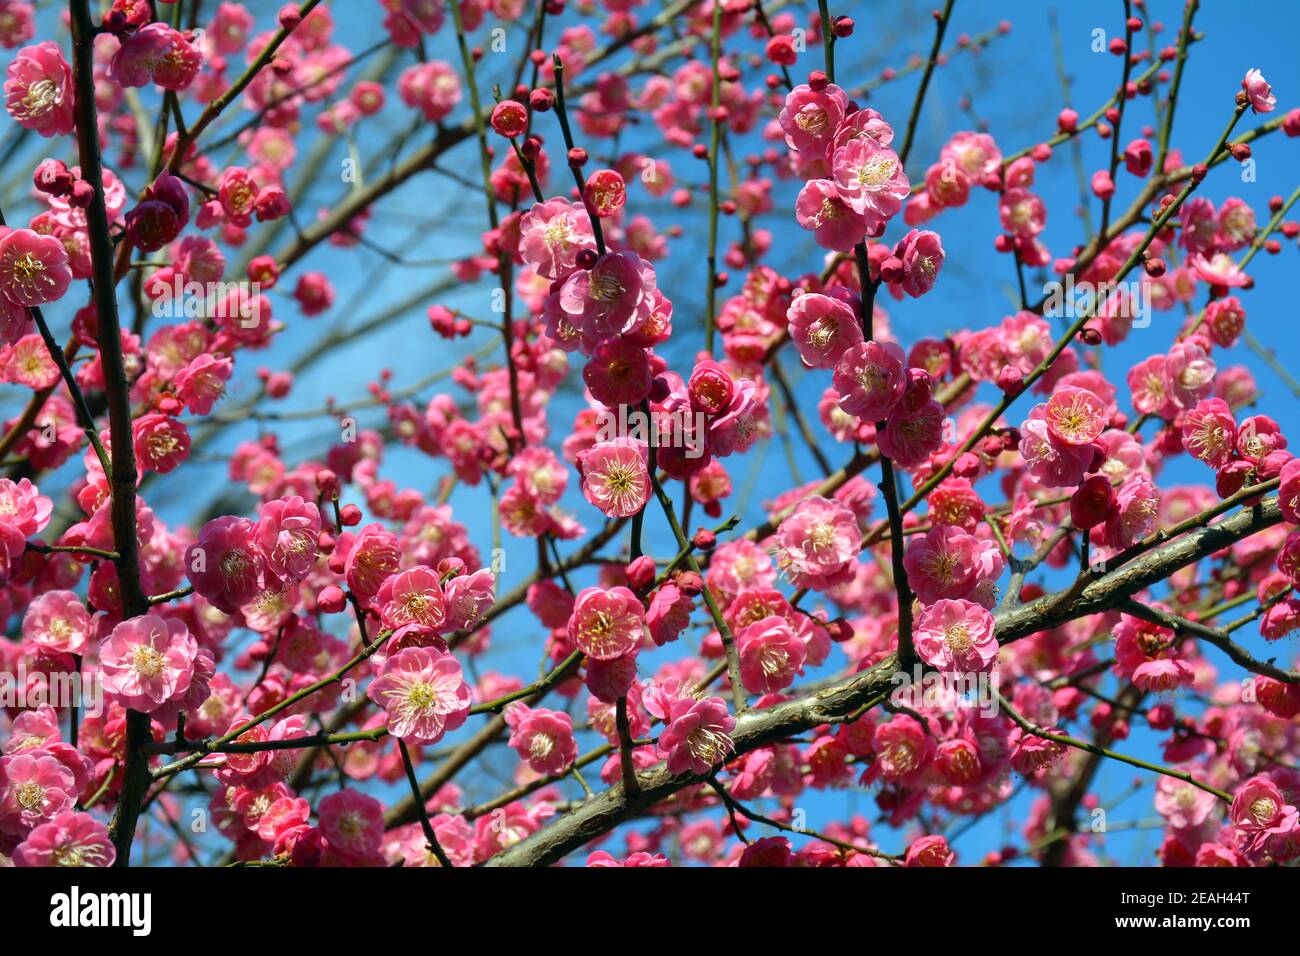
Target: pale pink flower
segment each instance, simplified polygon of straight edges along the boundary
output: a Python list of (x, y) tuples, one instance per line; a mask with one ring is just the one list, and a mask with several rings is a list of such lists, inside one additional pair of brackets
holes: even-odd
[(1249, 277), (1229, 254), (1223, 251), (1216, 251), (1211, 255), (1196, 253), (1189, 256), (1187, 265), (1199, 279), (1211, 285), (1232, 288), (1244, 287), (1249, 281)]
[(834, 368), (846, 351), (863, 343), (861, 321), (854, 307), (843, 299), (817, 293), (806, 293), (794, 299), (787, 311), (789, 336), (805, 365), (812, 368)]
[(420, 109), (426, 119), (434, 123), (447, 117), (462, 98), (458, 72), (445, 62), (433, 61), (408, 67), (398, 78), (398, 91), (403, 102), (408, 106)]
[(746, 690), (758, 695), (776, 692), (790, 686), (803, 667), (807, 654), (807, 644), (784, 617), (771, 616), (748, 625), (736, 633), (736, 643), (740, 664), (742, 681)]
[(508, 743), (536, 773), (546, 776), (562, 775), (577, 759), (578, 747), (573, 731), (572, 718), (563, 712), (540, 708), (532, 709), (521, 701), (514, 701), (505, 708), (503, 716), (511, 731)]
[(833, 179), (841, 199), (855, 212), (872, 221), (888, 220), (898, 212), (910, 192), (910, 184), (900, 159), (894, 151), (867, 137), (851, 139), (835, 152), (832, 163)]
[(598, 443), (585, 451), (579, 460), (584, 498), (608, 517), (629, 517), (642, 510), (649, 498), (652, 489), (648, 469), (648, 447), (643, 443), (627, 438), (618, 438)]
[(386, 711), (386, 725), (392, 735), (414, 744), (433, 743), (464, 724), (471, 706), (472, 692), (465, 680), (459, 663), (453, 655), (431, 647), (407, 647), (386, 659), (377, 678), (368, 687), (367, 696)]
[(611, 660), (636, 651), (640, 646), (643, 636), (645, 613), (642, 603), (630, 589), (621, 586), (612, 588), (589, 587), (579, 593), (567, 626), (568, 635), (574, 646), (589, 656), (601, 660)]
[(52, 590), (44, 593), (33, 599), (23, 617), (22, 630), (24, 642), (29, 642), (37, 648), (50, 653), (83, 654), (87, 646), (91, 627), (90, 616), (81, 600), (76, 593), (68, 590)]
[(853, 573), (853, 564), (861, 544), (861, 532), (854, 512), (839, 501), (816, 496), (801, 501), (779, 526), (776, 533), (777, 561), (794, 586), (825, 590), (849, 579)]
[(997, 659), (999, 646), (994, 634), (995, 622), (992, 614), (982, 606), (971, 601), (941, 599), (922, 610), (917, 620), (914, 635), (915, 648), (923, 660), (942, 671), (970, 673), (988, 671)]
[(47, 821), (35, 827), (13, 854), (13, 865), (20, 867), (111, 867), (116, 859), (116, 852), (106, 826), (87, 813), (67, 808), (55, 814)]
[(519, 250), (525, 262), (544, 278), (555, 280), (565, 279), (577, 269), (577, 255), (584, 250), (596, 251), (596, 246), (589, 219), (584, 207), (561, 197), (557, 197), (535, 205), (521, 218)]
[(833, 374), (832, 383), (839, 396), (838, 405), (845, 413), (856, 416), (865, 422), (876, 423), (888, 419), (905, 395), (908, 382), (906, 361), (902, 348), (895, 343), (882, 343), (873, 341), (851, 347), (844, 352)]
[(940, 161), (952, 160), (959, 169), (976, 182), (982, 183), (990, 176), (998, 173), (1002, 159), (1002, 155), (993, 138), (987, 134), (964, 131), (953, 135), (940, 151)]
[(1179, 831), (1198, 827), (1208, 819), (1217, 806), (1217, 801), (1214, 795), (1191, 784), (1162, 775), (1157, 781), (1154, 802), (1156, 811), (1167, 820), (1169, 826)]
[(1136, 473), (1129, 478), (1116, 490), (1115, 503), (1106, 522), (1104, 540), (1108, 547), (1123, 549), (1131, 546), (1151, 531), (1159, 511), (1160, 492), (1145, 473)]
[(1251, 68), (1246, 74), (1242, 82), (1242, 87), (1246, 93), (1253, 111), (1257, 113), (1264, 113), (1273, 111), (1276, 106), (1276, 99), (1272, 92), (1271, 86), (1267, 82), (1258, 68)]
[(646, 613), (646, 623), (649, 634), (658, 647), (677, 639), (681, 632), (688, 626), (694, 606), (693, 598), (675, 584), (667, 582), (654, 592)]
[[(714, 593), (725, 602), (729, 602), (743, 592), (752, 589), (770, 588), (777, 580), (777, 571), (770, 555), (755, 543), (744, 539), (717, 546), (710, 562), (707, 575), (707, 583)], [(1300, 466), (1297, 466), (1296, 500), (1300, 509)]]
[(98, 660), (106, 693), (130, 709), (150, 714), (172, 702), (184, 699), (194, 678), (195, 662), (199, 652), (198, 645), (182, 620), (148, 614), (120, 622), (99, 645)]
[(158, 413), (149, 413), (139, 417), (132, 423), (133, 443), (137, 461), (141, 468), (164, 474), (172, 471), (188, 457), (191, 445), (189, 433), (184, 423), (172, 417)]
[(58, 44), (51, 40), (21, 49), (8, 66), (4, 88), (7, 111), (17, 124), (47, 137), (71, 133), (75, 127), (73, 73)]

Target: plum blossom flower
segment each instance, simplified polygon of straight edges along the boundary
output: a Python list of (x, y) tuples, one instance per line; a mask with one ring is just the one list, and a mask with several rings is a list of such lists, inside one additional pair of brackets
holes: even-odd
[(72, 280), (72, 273), (68, 263), (68, 255), (63, 243), (53, 236), (39, 234), (29, 229), (4, 230), (0, 226), (0, 296), (19, 306), (30, 307), (45, 305), (59, 300), (66, 292)]
[(350, 589), (361, 600), (368, 601), (375, 596), (386, 579), (397, 571), (400, 564), (401, 554), (397, 536), (383, 525), (377, 522), (366, 526), (356, 537), (345, 561), (344, 575)]
[(524, 261), (535, 269), (542, 277), (553, 280), (563, 280), (576, 270), (578, 253), (597, 250), (589, 218), (583, 206), (559, 197), (535, 205), (521, 218), (519, 249)]
[(505, 708), (503, 716), (511, 731), (508, 743), (536, 773), (546, 776), (562, 774), (573, 764), (578, 755), (578, 746), (574, 736), (572, 720), (567, 713), (541, 708), (531, 709), (521, 701), (514, 701)]
[(1087, 389), (1070, 386), (1065, 386), (1055, 390), (1049, 400), (1043, 407), (1043, 418), (1053, 439), (1068, 445), (1089, 445), (1098, 438), (1106, 427), (1109, 417), (1107, 406), (1097, 395)]
[(787, 95), (778, 119), (788, 147), (812, 159), (823, 158), (845, 115), (848, 99), (844, 90), (830, 83), (823, 90), (814, 90), (805, 83), (793, 88)]
[(1288, 804), (1276, 784), (1266, 775), (1261, 774), (1251, 778), (1241, 785), (1234, 796), (1229, 812), (1230, 823), (1243, 835), (1245, 852), (1254, 853), (1260, 851), (1271, 836), (1292, 834), (1300, 824), (1300, 814), (1295, 806)]
[(638, 649), (642, 640), (645, 617), (644, 607), (632, 591), (622, 586), (613, 588), (589, 587), (579, 593), (567, 625), (568, 635), (574, 646), (590, 657), (600, 660), (610, 660), (621, 657)]
[(839, 501), (815, 496), (800, 502), (778, 527), (776, 534), (778, 562), (794, 586), (825, 590), (848, 579), (852, 574), (853, 562), (861, 545), (861, 531), (853, 511)]
[(330, 848), (348, 860), (362, 862), (374, 862), (378, 857), (384, 834), (384, 817), (382, 805), (372, 797), (352, 789), (344, 789), (332, 793), (321, 800), (317, 808), (321, 830)]
[(188, 548), (185, 555), (186, 574), (195, 590), (219, 610), (231, 615), (254, 598), (261, 588), (263, 559), (254, 542), (254, 524), (246, 519), (233, 516), (225, 516), (208, 521), (200, 530), (196, 543)]
[(666, 759), (669, 772), (675, 775), (685, 773), (706, 774), (735, 750), (731, 735), (737, 721), (730, 714), (724, 701), (718, 697), (698, 698), (673, 692), (680, 689), (655, 687), (644, 696), (646, 710), (664, 722), (665, 728), (657, 740), (658, 751)]
[(150, 714), (170, 703), (184, 699), (195, 676), (195, 665), (199, 650), (197, 642), (183, 621), (173, 618), (164, 619), (152, 613), (122, 621), (100, 642), (98, 659), (106, 693), (131, 709)]
[(784, 617), (770, 616), (748, 625), (737, 633), (736, 640), (742, 680), (746, 690), (754, 694), (773, 693), (791, 685), (801, 671), (807, 655), (807, 644)]
[(919, 297), (932, 289), (945, 258), (945, 253), (939, 235), (931, 231), (912, 229), (896, 246), (894, 255), (903, 265), (902, 279), (898, 284), (907, 295), (914, 298)]
[(594, 444), (581, 456), (582, 489), (585, 499), (608, 517), (629, 517), (642, 510), (650, 496), (651, 486), (648, 464), (648, 447), (644, 444), (624, 437)]
[(1183, 418), (1182, 435), (1184, 448), (1194, 457), (1215, 468), (1223, 467), (1231, 459), (1237, 439), (1237, 426), (1230, 407), (1221, 398), (1211, 398), (1200, 402)]
[(316, 562), (318, 540), (321, 529), (321, 518), (316, 504), (296, 495), (267, 501), (261, 508), (258, 522), (253, 531), (253, 540), (270, 573), (284, 581), (302, 581), (309, 575)]
[(91, 629), (90, 616), (80, 598), (75, 592), (67, 590), (52, 590), (44, 593), (33, 599), (23, 617), (22, 631), (24, 640), (39, 649), (51, 653), (83, 654), (87, 646)]
[(1184, 830), (1198, 827), (1208, 819), (1218, 804), (1214, 795), (1189, 783), (1162, 775), (1157, 782), (1154, 803), (1156, 811), (1167, 820), (1173, 829)]
[(908, 382), (906, 360), (901, 347), (894, 343), (882, 343), (873, 341), (853, 346), (844, 352), (834, 372), (832, 383), (839, 396), (838, 405), (846, 413), (872, 423), (887, 420), (905, 394)]
[(47, 137), (71, 133), (75, 127), (73, 73), (58, 44), (51, 40), (21, 49), (8, 66), (4, 89), (7, 111), (17, 124)]
[(823, 179), (813, 179), (806, 183), (796, 198), (795, 215), (798, 225), (802, 228), (813, 232), (816, 244), (833, 251), (848, 252), (868, 234), (868, 221), (843, 200), (833, 182)]
[(45, 752), (38, 751), (0, 757), (0, 833), (23, 837), (32, 829), (72, 806), (77, 794), (74, 774), (57, 758)]
[(914, 636), (915, 645), (918, 653), (924, 661), (941, 670), (967, 673), (988, 671), (997, 659), (999, 646), (994, 634), (995, 621), (992, 614), (982, 606), (970, 601), (940, 599), (922, 610), (917, 620)]
[(375, 603), (378, 608), (383, 626), (395, 630), (412, 624), (440, 633), (446, 625), (446, 599), (439, 576), (433, 569), (420, 565), (387, 577), (376, 595)]
[(472, 699), (472, 692), (465, 680), (459, 663), (453, 655), (432, 647), (407, 647), (385, 659), (377, 678), (367, 688), (367, 696), (386, 711), (386, 726), (394, 736), (413, 744), (437, 743), (446, 733), (462, 726), (468, 716)]
[(897, 153), (868, 137), (850, 139), (835, 152), (832, 165), (834, 183), (841, 199), (855, 212), (870, 220), (881, 221), (889, 219), (901, 209), (903, 200), (910, 194), (910, 184)]
[(1267, 82), (1258, 68), (1251, 68), (1246, 74), (1242, 82), (1242, 87), (1245, 91), (1253, 111), (1257, 113), (1264, 113), (1273, 111), (1276, 106), (1276, 98), (1273, 94), (1271, 87)]
[(805, 365), (811, 368), (834, 368), (848, 350), (862, 344), (864, 340), (858, 315), (852, 306), (841, 299), (816, 293), (806, 293), (794, 299), (786, 313), (790, 338)]
[(67, 809), (54, 814), (49, 820), (36, 826), (13, 853), (13, 864), (19, 867), (111, 867), (116, 859), (116, 852), (106, 826), (88, 813)]

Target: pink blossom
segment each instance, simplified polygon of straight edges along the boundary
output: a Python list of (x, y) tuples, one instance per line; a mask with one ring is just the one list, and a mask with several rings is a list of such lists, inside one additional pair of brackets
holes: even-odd
[(648, 447), (644, 444), (625, 437), (595, 444), (581, 456), (582, 489), (585, 499), (608, 517), (628, 517), (642, 510), (650, 496), (651, 488), (648, 466)]
[(879, 422), (889, 418), (907, 390), (907, 367), (903, 351), (897, 344), (872, 341), (851, 347), (844, 353), (835, 369), (832, 382), (839, 395), (838, 405), (845, 413), (856, 416), (866, 422)]
[(59, 300), (67, 291), (72, 279), (66, 248), (58, 239), (25, 229), (6, 231), (0, 228), (0, 295), (16, 305), (29, 307), (45, 305)]
[(384, 833), (383, 809), (379, 802), (372, 797), (352, 789), (343, 789), (329, 794), (318, 804), (319, 826), (330, 848), (349, 862), (373, 863), (378, 856)]
[(835, 152), (832, 165), (834, 182), (840, 197), (854, 212), (872, 221), (888, 220), (900, 210), (910, 191), (910, 184), (897, 153), (868, 137), (850, 139)]
[(861, 545), (861, 533), (853, 511), (838, 501), (816, 496), (801, 501), (779, 526), (776, 533), (778, 561), (794, 586), (825, 590), (848, 579), (852, 574), (852, 564)]
[(254, 524), (244, 518), (225, 516), (207, 522), (200, 530), (196, 543), (188, 548), (185, 555), (186, 573), (195, 590), (221, 611), (232, 613), (252, 599), (261, 588), (264, 560), (254, 541)]
[(554, 280), (566, 279), (577, 268), (577, 255), (584, 250), (595, 251), (596, 247), (589, 219), (582, 205), (559, 197), (535, 205), (523, 217), (520, 223), (520, 254), (542, 277)]
[(1107, 405), (1092, 392), (1086, 389), (1066, 386), (1055, 390), (1047, 403), (1042, 407), (1044, 420), (1053, 439), (1067, 445), (1089, 445), (1098, 438), (1106, 427), (1109, 417)]
[(1201, 401), (1183, 418), (1182, 435), (1184, 448), (1194, 457), (1215, 468), (1223, 467), (1231, 459), (1237, 439), (1237, 426), (1229, 405), (1221, 399), (1214, 398)]
[(699, 775), (707, 774), (735, 750), (731, 735), (737, 721), (729, 713), (724, 701), (717, 697), (698, 698), (657, 693), (646, 698), (646, 709), (665, 723), (665, 728), (657, 740), (657, 747), (666, 760), (668, 771), (674, 775), (689, 772)]
[(1276, 99), (1270, 86), (1258, 68), (1248, 70), (1242, 82), (1242, 88), (1246, 91), (1252, 110), (1256, 113), (1265, 113), (1273, 111), (1276, 105)]
[(589, 656), (601, 660), (611, 660), (628, 654), (638, 649), (642, 641), (645, 618), (644, 607), (634, 593), (626, 587), (603, 588), (590, 586), (578, 594), (567, 627), (569, 638), (575, 646)]
[(67, 809), (54, 814), (51, 818), (35, 827), (13, 854), (13, 865), (21, 867), (111, 867), (116, 859), (116, 852), (106, 826), (87, 813)]
[(807, 651), (806, 643), (783, 617), (772, 616), (749, 624), (737, 633), (736, 640), (742, 679), (746, 690), (754, 694), (773, 693), (791, 685), (796, 677), (802, 670)]
[(0, 757), (0, 833), (22, 837), (37, 826), (50, 820), (60, 812), (71, 808), (77, 796), (74, 774), (52, 755), (39, 751)]
[(318, 540), (321, 528), (321, 520), (317, 505), (297, 495), (267, 501), (261, 508), (259, 520), (253, 530), (253, 540), (270, 573), (284, 581), (301, 581), (309, 575), (316, 562)]
[(51, 653), (83, 654), (87, 646), (91, 629), (89, 613), (75, 592), (64, 590), (53, 590), (40, 595), (32, 601), (23, 617), (22, 631), (24, 640), (39, 649)]
[(444, 629), (446, 622), (446, 599), (438, 573), (422, 565), (398, 573), (386, 578), (376, 595), (375, 600), (384, 628), (396, 629), (412, 624), (438, 632)]
[(100, 642), (98, 658), (106, 692), (125, 706), (148, 714), (187, 695), (194, 676), (198, 645), (183, 621), (148, 614), (121, 622)]
[(21, 49), (8, 67), (4, 88), (7, 111), (17, 124), (47, 137), (71, 133), (75, 127), (73, 73), (58, 44), (51, 40)]
[(815, 293), (806, 293), (794, 299), (787, 313), (790, 338), (805, 365), (811, 368), (834, 368), (848, 350), (863, 343), (861, 322), (854, 307), (841, 299)]
[(778, 119), (788, 147), (812, 159), (823, 158), (831, 141), (844, 118), (848, 99), (845, 91), (832, 84), (817, 92), (807, 85), (796, 86), (788, 93)]
[(806, 183), (796, 198), (795, 209), (796, 220), (800, 227), (813, 232), (815, 241), (824, 248), (840, 252), (847, 252), (866, 238), (868, 231), (868, 221), (842, 199), (834, 183), (824, 179), (813, 179)]
[(923, 660), (941, 670), (967, 673), (988, 671), (997, 659), (999, 646), (994, 635), (994, 619), (992, 614), (982, 606), (971, 601), (941, 599), (922, 610), (916, 624), (914, 640), (917, 651)]
[(1271, 836), (1290, 834), (1300, 825), (1300, 817), (1295, 806), (1287, 803), (1277, 785), (1266, 775), (1261, 774), (1251, 778), (1241, 785), (1235, 794), (1229, 812), (1231, 823), (1241, 834), (1245, 841), (1245, 852), (1252, 853), (1259, 851)]
[(453, 655), (430, 647), (407, 647), (386, 659), (377, 677), (368, 687), (367, 696), (386, 711), (386, 724), (393, 735), (413, 744), (435, 743), (447, 733), (463, 725), (469, 713), (473, 694), (464, 679), (460, 665)]
[(511, 731), (508, 743), (531, 768), (535, 772), (544, 776), (561, 775), (573, 764), (578, 755), (578, 746), (573, 733), (572, 719), (566, 713), (542, 708), (532, 709), (521, 701), (514, 701), (505, 708), (503, 716)]

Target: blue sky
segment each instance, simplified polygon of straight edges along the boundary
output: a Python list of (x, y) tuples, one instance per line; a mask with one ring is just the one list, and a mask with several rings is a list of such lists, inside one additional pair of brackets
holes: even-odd
[[(1094, 28), (1122, 34), (1122, 4), (957, 1), (947, 45), (961, 33), (978, 34), (1007, 18), (1014, 28), (979, 55), (958, 54), (933, 77), (909, 172), (919, 178), (949, 135), (982, 119), (1005, 151), (1019, 150), (1051, 135), (1062, 100), (1048, 15), (1055, 12), (1072, 105), (1086, 117), (1115, 90), (1120, 59), (1091, 50)], [(448, 176), (426, 172), (375, 207), (368, 236), (419, 266), (396, 267), (369, 249), (318, 248), (300, 267), (324, 271), (339, 288), (335, 309), (322, 318), (304, 320), (286, 295), (276, 296), (276, 314), (289, 328), (267, 352), (241, 359), (233, 401), (252, 392), (255, 365), (286, 366), (336, 326), (353, 328), (446, 275), (442, 261), (475, 252), (485, 222), (482, 199)], [(1173, 140), (1189, 163), (1203, 158), (1226, 122), (1243, 73), (1258, 66), (1273, 85), (1282, 111), (1300, 103), (1293, 3), (1277, 0), (1249, 6), (1208, 2), (1196, 20), (1206, 39), (1195, 45), (1186, 72)], [(949, 258), (934, 292), (918, 300), (885, 301), (895, 332), (905, 344), (958, 329), (990, 326), (1015, 310), (1015, 274), (1011, 259), (992, 250), (998, 227), (995, 195), (978, 189), (967, 206), (944, 214), (929, 225), (941, 235)], [(453, 345), (431, 335), (423, 310), (435, 301), (487, 318), (492, 284), (486, 281), (419, 304), (374, 335), (346, 341), (298, 378), (292, 396), (266, 409), (315, 409), (330, 395), (344, 403), (366, 397), (365, 387), (381, 366), (391, 369), (394, 390), (491, 343), (491, 333), (481, 330)], [(928, 50), (931, 40), (930, 1), (915, 3), (832, 3), (832, 12), (854, 16), (858, 32), (836, 48), (839, 79), (851, 86)], [(699, 207), (684, 214), (634, 188), (628, 209), (685, 228), (658, 269), (661, 284), (675, 303), (675, 340), (663, 353), (682, 371), (702, 343), (705, 220)], [(169, 523), (198, 521), (228, 488), (223, 455), (258, 432), (257, 421), (239, 424), (187, 469), (186, 483), (159, 482), (146, 495)], [(1256, 145), (1256, 181), (1243, 182), (1234, 163), (1213, 172), (1201, 193), (1216, 202), (1239, 195), (1266, 221), (1268, 198), (1296, 188), (1295, 144), (1277, 133)], [(1293, 326), (1286, 284), (1295, 271), (1295, 242), (1289, 242), (1281, 256), (1258, 255), (1250, 270), (1258, 285), (1243, 296), (1254, 335), (1286, 354)], [(784, 452), (777, 442), (727, 462), (737, 491), (727, 505), (747, 528), (763, 518), (762, 502), (792, 485)], [(1039, 171), (1034, 187), (1050, 207), (1044, 240), (1057, 257), (1083, 239), (1075, 212), (1079, 193), (1068, 145)], [(784, 183), (776, 191), (776, 208), (757, 222), (776, 238), (770, 264), (792, 276), (821, 267), (822, 253), (793, 221), (792, 200), (798, 184)], [(477, 668), (529, 675), (536, 669), (543, 634), (526, 613), (514, 612), (493, 626), (493, 651)], [(955, 845), (963, 863), (974, 863), (1027, 818), (1028, 797), (1023, 794), (962, 835)], [(389, 139), (411, 123), (394, 93), (388, 110), (358, 128), (353, 145), (370, 177), (385, 168)], [(1220, 363), (1248, 365), (1260, 384), (1263, 408), (1289, 430), (1299, 421), (1296, 397), (1280, 377), (1240, 344)], [(1181, 319), (1182, 311), (1157, 313), (1154, 323), (1105, 356), (1112, 374), (1168, 347)], [(349, 189), (340, 174), (349, 146), (340, 140), (309, 185), (298, 218), (308, 223)], [(804, 794), (798, 801), (813, 828), (855, 812), (877, 816), (872, 794), (854, 790)], [(445, 461), (395, 448), (381, 472), (400, 486), (432, 491), (447, 470)], [(787, 357), (795, 393), (834, 465), (848, 459), (851, 448), (837, 448), (816, 422), (815, 405), (829, 379), (825, 372), (804, 373)], [(358, 51), (383, 37), (371, 3), (335, 3), (339, 38)], [(325, 417), (273, 427), (290, 454), (321, 454), (339, 430)], [(456, 515), (484, 554), (492, 547), (488, 497), (483, 487), (455, 492)], [(1160, 832), (1140, 829), (1108, 835), (1102, 849), (1116, 864), (1150, 863)], [(901, 130), (916, 91), (916, 75), (881, 87), (867, 102)], [(500, 587), (506, 591), (533, 570), (533, 543), (506, 537), (507, 565)], [(550, 424), (557, 445), (582, 401), (573, 385), (552, 402)], [(1144, 788), (1111, 811), (1111, 821), (1151, 818), (1151, 777)], [(1094, 787), (1104, 801), (1127, 790), (1135, 775), (1129, 767), (1107, 766)], [(1181, 0), (1163, 0), (1147, 5), (1166, 24), (1157, 46), (1171, 45), (1182, 14)], [(663, 151), (654, 125), (643, 121), (624, 137), (619, 149)], [(0, 173), (0, 184), (23, 179), (43, 154), (31, 143)], [(470, 143), (441, 161), (446, 169), (476, 180), (477, 158)], [(705, 180), (706, 168), (679, 149), (670, 154), (675, 175), (694, 184)], [(1152, 121), (1150, 99), (1138, 98), (1125, 118), (1123, 143)], [(670, 534), (657, 514), (646, 521), (648, 550), (657, 555), (673, 551)], [(1084, 168), (1090, 173), (1105, 163), (1110, 145), (1088, 134), (1082, 138)], [(1185, 459), (1166, 469), (1165, 482), (1205, 481), (1209, 470)], [(1157, 735), (1137, 730), (1121, 747), (1137, 756), (1158, 756)], [(483, 94), (510, 73), (510, 63), (489, 54), (483, 61)], [(490, 797), (502, 788), (492, 774), (462, 779), (470, 798)], [(443, 33), (429, 47), (429, 56), (458, 64), (451, 35)], [(593, 529), (600, 516), (572, 491), (564, 503)], [(822, 66), (820, 48), (813, 48), (791, 69), (797, 78)], [(817, 474), (817, 464), (795, 439), (796, 464), (805, 481)], [(873, 825), (879, 844), (890, 851), (902, 849), (904, 835)], [(1139, 183), (1121, 171), (1116, 209), (1124, 209)], [(738, 157), (767, 146), (752, 134), (734, 144)], [(10, 387), (0, 391), (0, 408), (10, 415), (22, 398)], [(722, 246), (740, 235), (737, 222), (722, 218)], [(510, 771), (514, 754), (497, 752), (497, 776)], [(10, 222), (33, 210), (10, 201), (5, 205)], [(308, 122), (299, 150), (307, 153), (318, 136)], [(560, 141), (553, 117), (539, 127), (554, 145)], [(670, 658), (671, 649), (647, 657), (648, 670)], [(382, 422), (382, 411), (358, 415), (364, 426)], [(65, 329), (72, 303), (50, 316)], [(251, 501), (235, 498), (225, 508), (250, 508)], [(291, 234), (283, 229), (271, 248), (280, 249)], [(254, 3), (263, 16), (278, 4)], [(1240, 130), (1262, 121), (1247, 114)], [(524, 41), (515, 31), (508, 53)], [(885, 237), (902, 235), (901, 221)], [(828, 666), (845, 662), (837, 650)], [(969, 95), (969, 112), (957, 104)]]

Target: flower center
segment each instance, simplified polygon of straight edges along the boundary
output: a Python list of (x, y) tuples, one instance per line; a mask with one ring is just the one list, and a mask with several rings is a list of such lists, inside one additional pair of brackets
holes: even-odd
[(131, 668), (141, 676), (148, 679), (156, 678), (162, 671), (165, 663), (162, 655), (151, 646), (139, 645), (134, 648), (132, 652)]

